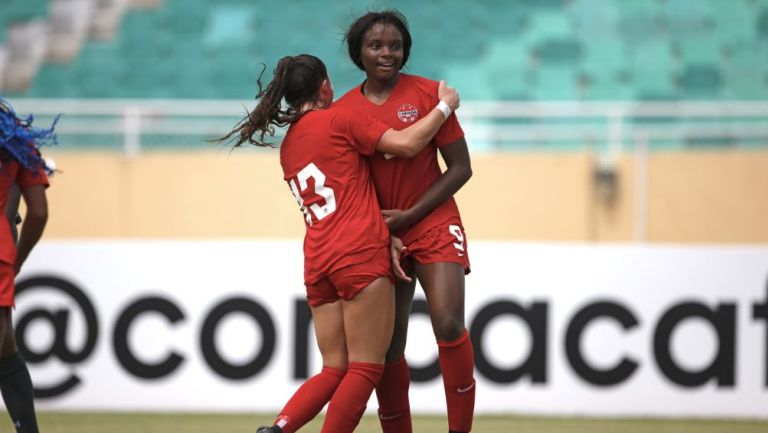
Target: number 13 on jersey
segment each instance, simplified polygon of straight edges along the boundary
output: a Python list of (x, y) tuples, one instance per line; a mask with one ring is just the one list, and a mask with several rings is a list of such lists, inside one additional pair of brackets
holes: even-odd
[[(315, 220), (319, 221), (331, 214), (336, 210), (336, 204), (335, 195), (333, 189), (325, 186), (326, 177), (314, 163), (310, 163), (299, 172), (296, 177), (289, 181), (290, 188), (301, 209), (304, 214), (308, 225), (313, 225), (313, 215)], [(308, 206), (305, 205), (305, 195), (308, 199), (312, 194), (324, 198), (325, 204), (321, 205), (317, 203), (313, 203)], [(308, 181), (310, 178), (314, 179), (314, 191), (308, 194)]]

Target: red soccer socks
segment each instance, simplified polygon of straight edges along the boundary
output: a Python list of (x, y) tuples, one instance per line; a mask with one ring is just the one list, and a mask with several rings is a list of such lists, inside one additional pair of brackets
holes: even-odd
[(409, 392), (410, 378), (408, 365), (404, 357), (400, 360), (392, 363), (386, 364), (384, 373), (379, 383), (376, 387), (376, 392), (379, 405), (379, 409), (378, 414), (383, 433), (412, 433), (412, 425), (408, 392)]
[(304, 382), (287, 403), (276, 420), (275, 425), (281, 428), (284, 433), (293, 433), (314, 418), (331, 398), (345, 376), (345, 371), (324, 366), (321, 372)]
[(321, 433), (351, 433), (355, 428), (364, 412), (369, 398), (374, 388), (380, 380), (384, 370), (384, 364), (379, 364), (356, 362), (349, 362), (347, 373), (331, 399)]
[(439, 362), (442, 373), (446, 395), (449, 429), (456, 432), (470, 432), (473, 420), (475, 397), (475, 381), (473, 376), (474, 364), (473, 346), (466, 329), (462, 335), (454, 341), (438, 341), (439, 351)]

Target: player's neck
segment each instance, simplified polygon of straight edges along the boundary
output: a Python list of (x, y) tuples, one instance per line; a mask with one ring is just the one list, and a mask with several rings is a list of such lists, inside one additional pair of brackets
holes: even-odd
[(315, 101), (305, 102), (299, 109), (299, 112), (304, 113), (311, 111), (320, 110), (327, 108), (327, 106), (321, 102)]
[(367, 98), (373, 102), (382, 102), (387, 100), (399, 81), (400, 75), (398, 72), (392, 79), (385, 81), (381, 81), (368, 78), (363, 85), (363, 93)]

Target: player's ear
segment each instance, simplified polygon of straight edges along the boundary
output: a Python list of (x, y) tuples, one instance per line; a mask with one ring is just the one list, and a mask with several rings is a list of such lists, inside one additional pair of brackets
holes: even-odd
[(323, 101), (329, 103), (333, 101), (334, 92), (332, 83), (329, 78), (325, 78), (321, 84), (320, 93)]

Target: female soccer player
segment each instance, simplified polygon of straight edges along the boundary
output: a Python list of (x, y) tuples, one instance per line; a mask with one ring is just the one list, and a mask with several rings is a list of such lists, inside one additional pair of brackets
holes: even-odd
[(0, 99), (0, 206), (6, 209), (14, 184), (18, 187), (27, 209), (18, 240), (15, 244), (8, 218), (0, 218), (0, 389), (7, 409), (17, 433), (38, 433), (33, 397), (33, 387), (26, 363), (17, 351), (12, 322), (12, 308), (14, 304), (14, 279), (30, 252), (42, 235), (47, 219), (47, 201), (45, 191), (48, 184), (44, 161), (39, 154), (38, 146), (50, 140), (55, 140), (52, 129), (39, 129), (31, 126), (31, 117), (25, 121), (18, 118), (9, 104)]
[[(310, 54), (283, 58), (278, 62), (272, 82), (262, 92), (260, 79), (257, 107), (222, 140), (233, 140), (237, 146), (247, 142), (260, 146), (267, 145), (264, 135), (274, 135), (274, 126), (290, 126), (279, 150), (285, 180), (300, 206), (306, 225), (304, 244), (305, 266), (304, 276), (308, 301), (311, 308), (316, 335), (324, 366), (321, 372), (304, 383), (285, 406), (272, 427), (260, 427), (258, 432), (292, 433), (310, 420), (330, 401), (322, 433), (352, 432), (358, 423), (367, 402), (384, 369), (384, 356), (391, 339), (394, 316), (394, 296), (389, 249), (389, 234), (375, 196), (366, 156), (378, 151), (401, 157), (413, 156), (425, 146), (459, 102), (457, 93), (443, 84), (435, 88), (436, 101), (430, 113), (407, 130), (397, 131), (378, 121), (355, 111), (332, 107), (333, 89), (323, 62)], [(287, 108), (282, 107), (282, 100), (286, 100)]]
[[(464, 275), (470, 271), (466, 240), (458, 209), (453, 196), (472, 175), (468, 151), (463, 132), (456, 118), (453, 114), (445, 123), (429, 145), (413, 158), (389, 158), (380, 152), (371, 157), (371, 169), (379, 201), (391, 232), (402, 239), (412, 268), (425, 291), (433, 329), (437, 341), (446, 397), (450, 432), (469, 432), (472, 426), (475, 392), (473, 348), (464, 323)], [(421, 118), (434, 105), (437, 82), (401, 72), (409, 57), (412, 41), (405, 17), (395, 10), (370, 12), (356, 19), (347, 30), (345, 37), (352, 62), (366, 73), (366, 80), (336, 101), (338, 106), (359, 109), (395, 129), (404, 128)], [(385, 433), (408, 433), (412, 431), (408, 398), (409, 372), (404, 356), (409, 312), (414, 293), (415, 281), (400, 281), (396, 291), (396, 317), (393, 341), (386, 358), (386, 369), (377, 390), (380, 422)], [(438, 150), (446, 163), (447, 170), (442, 174), (437, 159)]]

